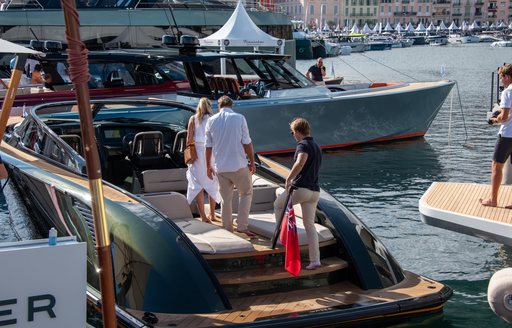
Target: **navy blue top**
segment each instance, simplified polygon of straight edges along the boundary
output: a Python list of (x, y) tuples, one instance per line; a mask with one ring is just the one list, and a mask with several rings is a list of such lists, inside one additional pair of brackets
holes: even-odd
[(322, 72), (322, 68), (324, 68), (325, 69), (323, 65), (320, 69), (316, 64), (312, 66), (307, 70), (311, 73), (311, 76), (312, 80), (317, 81), (323, 81)]
[(296, 150), (294, 156), (294, 163), (297, 158), (299, 153), (306, 153), (308, 157), (302, 169), (292, 182), (292, 186), (299, 188), (306, 188), (315, 191), (320, 191), (318, 180), (318, 175), (321, 164), (322, 159), (322, 155), (321, 150), (317, 143), (313, 139), (312, 137), (307, 137), (297, 143)]

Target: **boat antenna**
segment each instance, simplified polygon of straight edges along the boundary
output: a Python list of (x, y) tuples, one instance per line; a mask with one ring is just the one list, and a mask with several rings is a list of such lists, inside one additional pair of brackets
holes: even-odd
[[(180, 31), (175, 18), (172, 6), (171, 7), (170, 1), (168, 4), (169, 10), (171, 14), (173, 22), (174, 22), (174, 26), (176, 29), (176, 35), (174, 32), (172, 28), (172, 25), (170, 24), (171, 31), (173, 34), (177, 39), (177, 43), (180, 43), (180, 37), (182, 33)], [(167, 15), (167, 12), (166, 15), (167, 19), (169, 19)]]
[(29, 27), (29, 30), (33, 36), (34, 36), (37, 41), (39, 41), (39, 39), (33, 30), (32, 27)]
[(64, 13), (66, 38), (68, 45), (68, 54), (69, 74), (75, 89), (77, 100), (84, 153), (91, 197), (91, 205), (93, 216), (94, 230), (96, 237), (96, 246), (99, 268), (99, 279), (101, 295), (103, 327), (110, 328), (118, 327), (115, 309), (115, 295), (113, 279), (113, 270), (110, 239), (106, 217), (100, 161), (94, 133), (88, 83), (90, 78), (87, 57), (88, 51), (80, 37), (79, 26), (79, 17), (74, 0), (61, 0), (61, 5)]

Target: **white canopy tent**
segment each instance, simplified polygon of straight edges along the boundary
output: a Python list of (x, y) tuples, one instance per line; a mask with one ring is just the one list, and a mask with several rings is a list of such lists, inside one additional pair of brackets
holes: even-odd
[(473, 21), (473, 23), (469, 26), (469, 30), (475, 30), (480, 29), (480, 28), (476, 22), (477, 21)]
[(353, 27), (351, 29), (351, 33), (359, 33), (359, 31), (360, 31), (358, 26), (357, 23), (354, 23)]
[(404, 30), (399, 21), (395, 27), (396, 32), (398, 33), (402, 33), (403, 29)]
[(434, 22), (430, 22), (429, 26), (425, 29), (430, 32), (431, 31), (435, 31), (436, 29), (436, 28), (433, 23)]
[(463, 21), (462, 25), (461, 27), (462, 31), (467, 31), (469, 30), (469, 26), (466, 21)]
[(362, 29), (362, 33), (367, 34), (371, 33), (372, 31), (368, 25), (366, 22)]
[(406, 27), (406, 30), (409, 32), (414, 32), (414, 28), (411, 22), (410, 21)]
[(393, 32), (394, 30), (391, 26), (389, 22), (387, 22), (386, 27), (385, 25), (384, 31), (389, 32)]
[(374, 33), (381, 33), (382, 31), (382, 23), (378, 22), (380, 23), (377, 23), (374, 27), (372, 31)]
[(262, 31), (251, 19), (244, 8), (241, 2), (238, 2), (236, 9), (226, 23), (218, 31), (207, 37), (199, 40), (200, 45), (209, 46), (216, 46), (225, 47), (227, 46), (254, 47), (256, 51), (259, 46), (280, 47), (280, 53), (284, 53), (284, 40), (276, 38)]
[(507, 26), (502, 20), (497, 27), (500, 28), (506, 28)]
[(441, 21), (441, 22), (438, 27), (439, 27), (439, 30), (443, 31), (447, 30), (447, 28), (444, 22), (445, 21)]
[[(226, 50), (226, 46), (245, 47), (253, 47), (256, 52), (260, 46), (265, 46), (279, 48), (279, 53), (284, 54), (284, 40), (276, 38), (262, 31), (251, 19), (244, 8), (241, 2), (239, 1), (233, 13), (226, 23), (216, 32), (205, 38), (199, 39), (200, 45), (205, 46), (219, 46), (221, 50)], [(221, 73), (225, 75), (225, 62), (221, 60)]]
[(458, 26), (454, 23), (456, 22), (452, 22), (448, 28), (449, 31), (459, 30), (459, 27), (456, 27)]
[(426, 29), (424, 25), (422, 25), (424, 24), (420, 22), (418, 26), (416, 27), (415, 31), (418, 32), (426, 32)]

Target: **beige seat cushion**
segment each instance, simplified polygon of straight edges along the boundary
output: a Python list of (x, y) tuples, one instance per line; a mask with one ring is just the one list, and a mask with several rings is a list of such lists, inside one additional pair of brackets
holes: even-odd
[(202, 253), (208, 254), (225, 253), (232, 253), (254, 251), (253, 245), (248, 241), (222, 228), (212, 224), (202, 222), (199, 218), (194, 218), (184, 195), (174, 192), (141, 194), (140, 197), (151, 204), (176, 224), (187, 236), (199, 250)]
[(182, 191), (187, 190), (188, 182), (186, 176), (187, 168), (177, 168), (173, 169), (147, 170), (142, 172), (144, 191), (145, 193), (151, 192), (174, 191)]
[[(264, 236), (268, 238), (272, 238), (275, 230), (276, 225), (275, 220), (274, 213), (267, 212), (263, 213), (251, 213), (249, 220), (249, 230), (260, 235)], [(320, 242), (335, 239), (329, 229), (319, 224), (315, 223), (316, 230), (317, 230)], [(307, 244), (307, 236), (302, 219), (296, 216), (296, 222), (299, 240), (299, 244), (303, 245)]]

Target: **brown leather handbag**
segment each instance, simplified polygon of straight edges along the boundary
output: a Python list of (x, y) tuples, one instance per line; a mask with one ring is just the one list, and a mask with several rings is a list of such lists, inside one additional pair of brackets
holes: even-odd
[[(187, 144), (184, 151), (184, 160), (186, 164), (190, 164), (194, 163), (197, 159), (198, 158), (196, 149), (195, 144), (193, 141), (189, 143), (187, 143)], [(194, 117), (192, 120), (192, 129), (189, 133), (193, 134), (191, 135), (193, 136), (195, 132), (195, 126)]]

